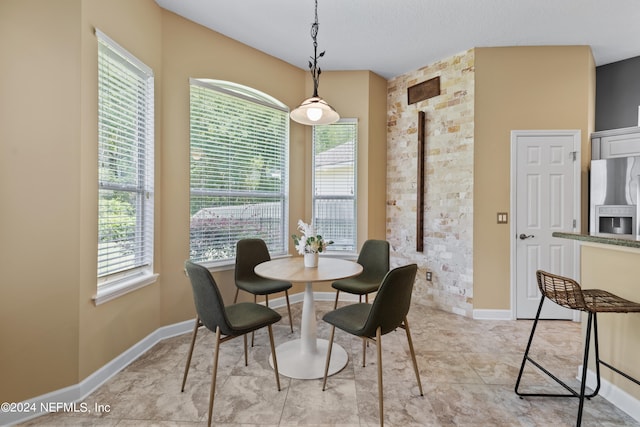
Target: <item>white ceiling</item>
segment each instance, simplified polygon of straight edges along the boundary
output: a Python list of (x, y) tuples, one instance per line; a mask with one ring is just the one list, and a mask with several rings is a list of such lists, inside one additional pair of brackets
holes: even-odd
[[(370, 70), (388, 79), (422, 67), (474, 47), (545, 45), (590, 45), (597, 65), (602, 65), (640, 55), (640, 0), (318, 0), (318, 52), (326, 50), (326, 55), (318, 61), (322, 70)], [(160, 6), (186, 18), (306, 70), (313, 51), (310, 28), (314, 20), (314, 0), (155, 0)]]

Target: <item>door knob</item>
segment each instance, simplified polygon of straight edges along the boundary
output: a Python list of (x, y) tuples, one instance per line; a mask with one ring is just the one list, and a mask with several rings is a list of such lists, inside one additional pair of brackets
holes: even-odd
[(519, 236), (519, 239), (524, 240), (529, 238), (533, 238), (535, 236), (533, 235), (527, 235), (523, 233), (522, 232)]

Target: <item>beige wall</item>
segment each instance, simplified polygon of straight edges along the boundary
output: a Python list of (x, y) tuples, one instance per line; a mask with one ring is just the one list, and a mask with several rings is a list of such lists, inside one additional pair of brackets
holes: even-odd
[[(132, 2), (125, 0), (106, 2), (98, 0), (82, 0), (81, 5), (81, 20), (77, 23), (82, 50), (80, 90), (81, 114), (78, 125), (81, 131), (80, 162), (68, 166), (79, 171), (81, 182), (79, 197), (80, 220), (79, 227), (80, 237), (79, 242), (70, 241), (66, 244), (78, 246), (80, 251), (80, 281), (75, 285), (79, 287), (79, 339), (77, 380), (82, 380), (157, 328), (160, 323), (160, 304), (162, 276), (157, 284), (139, 290), (126, 296), (96, 307), (92, 301), (96, 291), (97, 205), (98, 189), (96, 184), (97, 170), (97, 46), (93, 28), (99, 29), (154, 70), (156, 86), (155, 141), (162, 141), (161, 115), (162, 91), (160, 83), (162, 79), (162, 41), (161, 10), (148, 0)], [(159, 233), (161, 221), (155, 223), (155, 270), (162, 271), (163, 266), (162, 259), (157, 255), (163, 245), (163, 236)], [(155, 176), (160, 176), (162, 153), (156, 144)], [(162, 200), (162, 180), (155, 184), (156, 200)]]
[(587, 199), (587, 168), (590, 157), (589, 135), (592, 130), (594, 109), (593, 104), (595, 89), (595, 67), (590, 48), (586, 46), (477, 48), (475, 67), (475, 117), (473, 254), (474, 309), (510, 309), (510, 225), (496, 224), (496, 212), (509, 212), (510, 201), (510, 131), (517, 130), (580, 129), (582, 137), (582, 196), (583, 214), (582, 223), (586, 225)]
[[(189, 112), (188, 77), (201, 77), (234, 81), (268, 93), (293, 108), (312, 93), (308, 73), (159, 8), (153, 0), (1, 0), (0, 5), (0, 73), (0, 166), (2, 294), (0, 307), (0, 401), (20, 401), (76, 384), (160, 327), (195, 317), (190, 287), (181, 265), (188, 256), (189, 228)], [(156, 105), (156, 178), (155, 269), (160, 279), (154, 284), (96, 307), (91, 301), (96, 289), (97, 223), (97, 51), (94, 27), (98, 28), (154, 69)], [(359, 196), (359, 220), (366, 225), (358, 239), (381, 235), (385, 222), (376, 209), (385, 203), (370, 186), (368, 174), (385, 167), (378, 150), (384, 150), (384, 101), (386, 88), (383, 79), (367, 71), (324, 72), (320, 92), (343, 116), (359, 118), (359, 160), (368, 164), (358, 170), (358, 181), (370, 189)], [(290, 233), (295, 232), (295, 219), (310, 217), (310, 128), (292, 122), (290, 130)], [(228, 303), (234, 294), (233, 271), (214, 273)], [(384, 179), (377, 175), (371, 180), (384, 189)]]
[[(359, 204), (359, 219), (366, 215), (367, 221), (365, 230), (359, 229), (360, 245), (368, 238), (375, 239), (386, 239), (386, 188), (387, 176), (386, 172), (387, 150), (387, 125), (386, 120), (387, 106), (386, 101), (387, 81), (376, 74), (369, 73), (368, 132), (366, 138), (367, 143), (365, 152), (364, 144), (359, 147), (361, 151), (358, 164), (359, 169), (359, 188), (361, 193), (366, 191), (367, 197), (366, 203)], [(362, 159), (363, 155), (367, 160)]]
[(80, 0), (51, 2), (34, 0), (2, 0), (0, 6), (0, 150), (0, 401), (16, 401), (68, 385), (77, 381), (79, 329), (79, 227), (80, 159), (81, 139), (79, 123), (81, 112), (79, 84), (81, 53), (79, 32)]

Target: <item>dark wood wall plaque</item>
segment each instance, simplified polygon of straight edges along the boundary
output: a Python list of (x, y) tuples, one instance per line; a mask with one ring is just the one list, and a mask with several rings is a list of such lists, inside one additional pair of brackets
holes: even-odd
[(407, 91), (408, 95), (408, 104), (411, 104), (434, 97), (440, 95), (440, 77), (438, 76), (413, 86), (409, 87)]
[(416, 251), (419, 252), (423, 252), (424, 248), (424, 200), (425, 178), (424, 174), (425, 170), (424, 166), (425, 160), (425, 133), (426, 115), (424, 111), (418, 111), (418, 135), (417, 170), (417, 203), (416, 212), (417, 216)]

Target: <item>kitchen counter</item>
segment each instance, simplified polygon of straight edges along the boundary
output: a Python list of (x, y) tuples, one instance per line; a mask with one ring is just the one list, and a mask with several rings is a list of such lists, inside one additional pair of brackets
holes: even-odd
[[(632, 301), (640, 302), (640, 240), (634, 237), (608, 234), (589, 234), (554, 232), (552, 236), (558, 238), (572, 239), (578, 242), (580, 247), (580, 285), (585, 289), (602, 289)], [(598, 317), (599, 345), (601, 358), (634, 378), (640, 378), (640, 364), (637, 359), (640, 352), (640, 313), (621, 314), (617, 313), (602, 313)], [(599, 394), (640, 421), (640, 387), (605, 367), (602, 371), (603, 386)], [(590, 358), (587, 385), (593, 389), (595, 385), (593, 373), (595, 369), (592, 356)]]
[(569, 239), (585, 242), (602, 244), (618, 246), (630, 248), (636, 248), (640, 249), (640, 237), (636, 236), (631, 236), (611, 234), (587, 234), (563, 232), (552, 232), (553, 237)]

